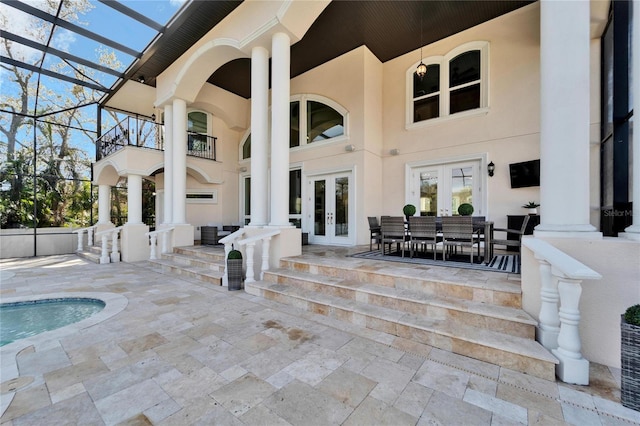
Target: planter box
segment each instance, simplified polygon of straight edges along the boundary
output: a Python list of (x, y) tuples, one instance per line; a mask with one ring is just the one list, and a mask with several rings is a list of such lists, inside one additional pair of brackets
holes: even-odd
[(241, 290), (244, 278), (243, 273), (243, 259), (227, 259), (227, 268), (228, 286), (228, 290)]
[(621, 321), (621, 401), (623, 406), (640, 412), (640, 327), (626, 323), (623, 315)]

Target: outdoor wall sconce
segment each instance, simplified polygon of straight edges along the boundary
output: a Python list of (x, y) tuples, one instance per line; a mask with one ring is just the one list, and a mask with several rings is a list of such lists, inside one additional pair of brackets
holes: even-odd
[(355, 146), (351, 144), (347, 145), (346, 145), (344, 149), (345, 149), (346, 152), (353, 152), (355, 150)]
[(390, 152), (390, 154), (394, 156), (399, 155), (399, 153), (400, 153), (398, 149), (391, 149)]
[(487, 167), (488, 173), (489, 176), (492, 177), (494, 176), (495, 166), (493, 162), (490, 162)]
[(145, 80), (144, 76), (140, 75), (137, 79), (138, 82), (142, 84), (146, 83), (145, 82)]

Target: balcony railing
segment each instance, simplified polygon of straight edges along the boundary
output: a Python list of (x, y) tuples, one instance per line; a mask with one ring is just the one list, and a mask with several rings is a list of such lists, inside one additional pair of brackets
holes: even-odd
[(126, 117), (111, 129), (101, 136), (98, 140), (98, 160), (112, 154), (127, 146), (134, 146), (160, 150), (164, 150), (163, 126), (147, 119), (132, 117)]
[(193, 132), (187, 132), (187, 155), (216, 161), (216, 147), (217, 137), (210, 136)]
[[(98, 160), (113, 154), (120, 150), (126, 146), (134, 146), (144, 148), (159, 150), (164, 150), (164, 126), (146, 119), (133, 117), (127, 117), (101, 136), (98, 140)], [(210, 136), (193, 132), (187, 132), (187, 155), (216, 161), (216, 149), (217, 137)]]

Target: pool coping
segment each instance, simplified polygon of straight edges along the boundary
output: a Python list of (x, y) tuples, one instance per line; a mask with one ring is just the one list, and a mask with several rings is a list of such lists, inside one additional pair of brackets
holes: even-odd
[[(105, 307), (99, 312), (78, 322), (53, 330), (47, 331), (33, 336), (18, 340), (0, 347), (0, 358), (2, 374), (1, 382), (5, 383), (19, 377), (19, 373), (16, 358), (21, 351), (31, 346), (40, 347), (45, 347), (55, 341), (84, 329), (91, 327), (108, 319), (123, 311), (127, 306), (129, 301), (124, 295), (106, 292), (58, 292), (54, 293), (13, 297), (2, 297), (1, 303), (10, 303), (36, 301), (51, 299), (75, 299), (79, 298), (96, 299), (105, 303)], [(11, 403), (16, 391), (10, 391), (0, 395), (0, 416), (4, 413)]]

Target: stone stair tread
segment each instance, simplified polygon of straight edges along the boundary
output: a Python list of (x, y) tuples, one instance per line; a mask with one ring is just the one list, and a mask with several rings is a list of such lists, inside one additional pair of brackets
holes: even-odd
[[(435, 283), (457, 285), (463, 284), (470, 287), (504, 292), (517, 293), (521, 292), (520, 281), (506, 282), (500, 279), (492, 280), (476, 280), (472, 273), (465, 277), (456, 276), (451, 279), (450, 272), (445, 275), (439, 275), (433, 272), (433, 268), (429, 266), (415, 265), (410, 265), (404, 266), (395, 262), (393, 265), (383, 265), (378, 261), (366, 259), (347, 258), (343, 259), (329, 258), (325, 258), (314, 256), (306, 257), (304, 255), (295, 257), (286, 257), (281, 259), (281, 263), (285, 262), (308, 265), (316, 267), (327, 267), (335, 269), (341, 269), (366, 273), (373, 273), (383, 276), (388, 276), (394, 278), (404, 278), (414, 280), (422, 280)], [(419, 271), (424, 271), (421, 277), (415, 274)], [(495, 272), (496, 276), (501, 276), (502, 272)]]
[(518, 337), (467, 325), (457, 324), (453, 321), (440, 320), (399, 311), (392, 309), (320, 293), (284, 284), (279, 284), (263, 281), (245, 283), (245, 288), (251, 287), (283, 294), (353, 312), (358, 314), (365, 315), (406, 326), (433, 332), (446, 336), (541, 360), (545, 362), (557, 363), (556, 358), (534, 340)]
[(441, 296), (425, 292), (379, 285), (334, 277), (280, 268), (268, 271), (270, 273), (294, 279), (308, 281), (336, 287), (360, 291), (375, 295), (385, 296), (389, 298), (407, 300), (424, 304), (478, 314), (499, 319), (504, 319), (525, 324), (536, 326), (537, 321), (521, 309), (487, 303), (476, 302), (448, 296)]
[(183, 264), (169, 259), (157, 259), (153, 260), (149, 260), (149, 262), (163, 266), (169, 267), (173, 269), (183, 270), (191, 273), (196, 275), (200, 275), (207, 276), (218, 279), (221, 279), (224, 274), (224, 271), (218, 271), (205, 267), (192, 266)]
[(195, 246), (190, 246), (178, 247), (174, 248), (174, 253), (200, 258), (220, 260), (224, 260), (225, 253), (224, 251), (224, 247), (218, 246), (197, 245)]
[(178, 264), (196, 266), (192, 262), (212, 265), (208, 268), (215, 268), (224, 267), (224, 261), (217, 259), (206, 259), (198, 257), (196, 258), (185, 254), (175, 253), (164, 253), (161, 258), (168, 260), (172, 260)]

